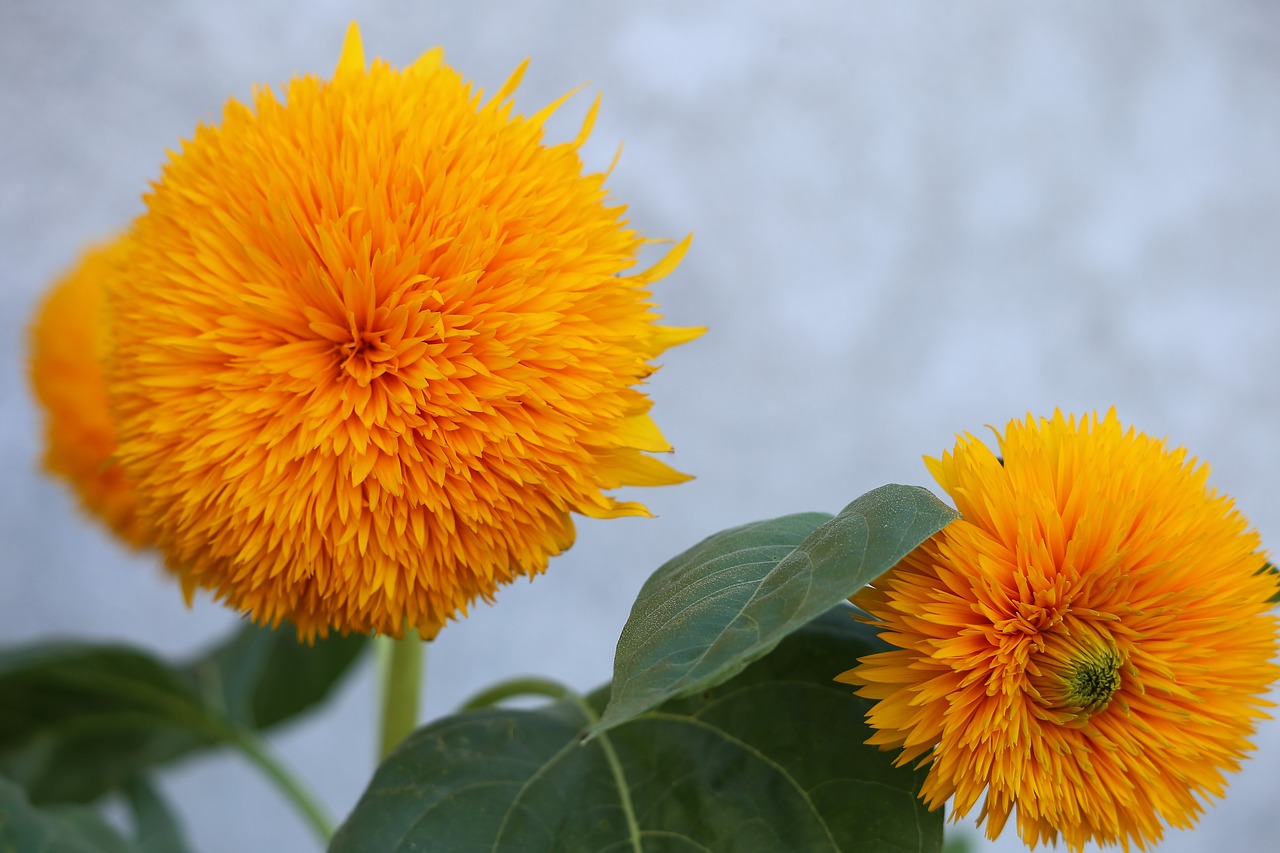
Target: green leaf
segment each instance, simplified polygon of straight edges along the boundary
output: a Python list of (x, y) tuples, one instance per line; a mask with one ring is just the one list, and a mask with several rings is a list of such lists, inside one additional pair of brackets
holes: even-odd
[(66, 643), (30, 646), (0, 651), (0, 771), (23, 784), (34, 802), (86, 801), (120, 785), (147, 768), (191, 750), (218, 742), (223, 736), (218, 722), (211, 720), (180, 674), (152, 657), (125, 647)]
[(295, 629), (287, 625), (275, 630), (246, 623), (231, 639), (185, 667), (185, 671), (195, 680), (208, 705), (221, 711), (226, 718), (237, 725), (258, 730), (267, 729), (321, 704), (359, 657), (369, 640), (365, 635), (331, 636), (311, 644), (297, 641)]
[(79, 806), (47, 808), (33, 806), (22, 787), (0, 775), (0, 853), (150, 853), (126, 840), (91, 809)]
[(186, 853), (189, 849), (185, 841), (182, 829), (176, 816), (165, 800), (150, 782), (142, 777), (136, 777), (127, 783), (124, 789), (133, 817), (137, 846), (146, 853)]
[(0, 651), (0, 770), (25, 786), (34, 803), (87, 802), (158, 765), (195, 750), (233, 741), (236, 729), (255, 729), (277, 724), (321, 702), (358, 655), (364, 638), (335, 638), (309, 646), (299, 643), (292, 627), (274, 631), (247, 625), (226, 644), (184, 667), (175, 667), (141, 651), (123, 646), (80, 643), (40, 643)]
[(834, 518), (810, 514), (754, 524), (717, 534), (662, 566), (642, 588), (620, 638), (615, 659), (612, 700), (595, 732), (614, 727), (669, 699), (693, 693), (723, 681), (775, 647), (780, 640), (845, 599), (898, 562), (913, 549), (958, 516), (924, 488), (888, 484), (859, 497)]
[(442, 853), (572, 851), (771, 851), (784, 850), (936, 853), (942, 846), (942, 812), (928, 812), (916, 796), (926, 772), (892, 767), (892, 756), (864, 744), (870, 733), (863, 717), (869, 703), (831, 680), (859, 657), (885, 648), (871, 629), (855, 623), (847, 606), (798, 630), (733, 679), (689, 697), (672, 700), (588, 741), (584, 739), (607, 700), (607, 690), (529, 710), (489, 708), (444, 718), (417, 731), (382, 764), (356, 808), (334, 839), (330, 853), (361, 853), (430, 850)]

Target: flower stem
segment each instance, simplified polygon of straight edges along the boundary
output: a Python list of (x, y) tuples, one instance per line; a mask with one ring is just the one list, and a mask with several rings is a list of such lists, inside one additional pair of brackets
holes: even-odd
[(562, 699), (572, 694), (571, 690), (558, 682), (536, 677), (524, 677), (501, 682), (490, 687), (473, 696), (460, 707), (460, 711), (471, 711), (497, 704), (509, 698), (530, 695), (543, 696), (555, 699)]
[(410, 734), (417, 724), (424, 655), (423, 643), (415, 632), (407, 629), (402, 639), (379, 638), (387, 658), (384, 672), (380, 745), (380, 758), (384, 758)]
[(232, 740), (235, 746), (273, 781), (277, 787), (295, 807), (323, 844), (327, 846), (335, 830), (333, 820), (315, 795), (306, 788), (302, 781), (269, 751), (265, 743), (250, 731), (236, 728)]

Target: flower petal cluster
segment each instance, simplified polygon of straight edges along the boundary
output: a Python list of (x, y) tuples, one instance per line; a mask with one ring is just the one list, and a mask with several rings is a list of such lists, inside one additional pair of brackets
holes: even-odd
[(127, 238), (122, 237), (86, 250), (73, 268), (55, 282), (38, 309), (30, 334), (30, 370), (32, 385), (44, 414), (44, 469), (71, 484), (83, 509), (106, 524), (122, 541), (139, 548), (150, 543), (150, 531), (138, 513), (136, 495), (114, 458), (116, 447), (114, 426), (104, 385), (103, 362), (111, 348), (103, 284), (117, 270), (128, 252)]
[(604, 175), (585, 173), (578, 153), (595, 119), (594, 105), (572, 143), (544, 145), (543, 126), (560, 101), (530, 116), (515, 114), (511, 100), (524, 66), (488, 101), (431, 51), (404, 69), (366, 60), (353, 24), (332, 80), (294, 78), (279, 99), (269, 88), (256, 91), (252, 107), (230, 100), (217, 125), (203, 126), (170, 158), (132, 230), (129, 269), (110, 286), (115, 346), (107, 383), (117, 419), (118, 453), (168, 562), (189, 593), (203, 587), (263, 622), (293, 621), (305, 636), (337, 630), (401, 635), (407, 625), (428, 639), (477, 597), (489, 599), (498, 585), (538, 573), (575, 539), (571, 512), (600, 518), (648, 514), (644, 506), (605, 495), (618, 487), (674, 484), (688, 478), (647, 453), (670, 451), (640, 387), (662, 351), (703, 331), (660, 326), (646, 287), (678, 264), (685, 242), (647, 271), (631, 273), (645, 240), (629, 227), (603, 187)]
[(866, 657), (838, 680), (860, 686), (859, 695), (875, 700), (867, 718), (877, 732), (869, 742), (901, 751), (898, 764), (917, 761), (929, 768), (921, 796), (932, 809), (954, 797), (953, 816), (965, 816), (985, 795), (980, 818), (995, 839), (1013, 812), (1021, 838), (1030, 845), (1062, 839), (1075, 852), (1091, 841), (1144, 848), (1160, 839), (1165, 825), (1187, 828), (1202, 810), (1202, 800), (1224, 794), (1224, 773), (1238, 769), (1276, 676), (1277, 623), (1267, 599), (1276, 591), (1259, 539), (1228, 498), (1207, 487), (1208, 467), (1118, 422), (1113, 410), (1106, 415), (1013, 421), (997, 439), (996, 453), (968, 434), (940, 459), (926, 460), (931, 472), (962, 515), (853, 599), (895, 649)]

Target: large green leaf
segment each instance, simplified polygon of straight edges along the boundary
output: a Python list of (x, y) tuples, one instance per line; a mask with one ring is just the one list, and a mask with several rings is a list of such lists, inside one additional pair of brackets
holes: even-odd
[(152, 853), (125, 839), (90, 808), (79, 806), (40, 808), (31, 804), (23, 788), (0, 775), (0, 853)]
[(24, 785), (34, 802), (86, 801), (119, 786), (148, 767), (193, 749), (218, 742), (224, 735), (219, 721), (211, 719), (179, 673), (144, 653), (124, 647), (70, 644), (36, 645), (0, 651), (0, 771)]
[(614, 727), (669, 699), (693, 693), (723, 681), (775, 647), (778, 642), (869, 583), (956, 517), (956, 513), (923, 488), (888, 484), (858, 498), (832, 519), (810, 514), (754, 524), (717, 534), (663, 565), (642, 588), (618, 642), (613, 678), (613, 697), (597, 730)]
[(247, 623), (226, 642), (189, 664), (184, 669), (196, 682), (207, 704), (222, 711), (228, 720), (249, 728), (266, 729), (304, 712), (322, 703), (361, 654), (367, 642), (367, 636), (355, 634), (343, 637), (335, 634), (311, 644), (297, 641), (295, 629), (287, 625), (275, 630)]
[(274, 725), (321, 702), (357, 655), (363, 638), (336, 638), (309, 646), (298, 642), (292, 627), (276, 631), (246, 625), (231, 641), (185, 667), (174, 667), (142, 651), (122, 646), (81, 643), (39, 643), (0, 651), (0, 771), (23, 784), (34, 802), (87, 802), (154, 766), (194, 750), (236, 740), (236, 731)]
[(607, 688), (584, 699), (567, 699), (532, 710), (490, 708), (447, 717), (417, 731), (384, 762), (331, 846), (331, 853), (392, 853), (426, 849), (440, 853), (575, 851), (672, 851), (860, 851), (871, 853), (941, 850), (943, 814), (927, 812), (917, 796), (925, 772), (892, 767), (892, 756), (865, 745), (870, 733), (863, 716), (869, 704), (831, 679), (861, 656), (884, 649), (871, 630), (854, 622), (847, 607), (803, 627), (733, 679), (688, 697), (674, 700), (585, 741), (607, 700)]
[(105, 821), (94, 809), (78, 805), (35, 806), (31, 803), (25, 790), (11, 780), (0, 775), (0, 853), (139, 853), (187, 853), (188, 849), (177, 821), (167, 804), (147, 780), (139, 777), (130, 780), (124, 789), (133, 819), (135, 839), (127, 839)]

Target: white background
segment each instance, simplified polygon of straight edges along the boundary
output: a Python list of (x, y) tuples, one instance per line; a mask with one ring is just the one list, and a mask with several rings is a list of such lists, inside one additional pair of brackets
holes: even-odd
[[(129, 555), (78, 515), (65, 489), (38, 474), (38, 423), (26, 383), (25, 329), (39, 294), (88, 241), (109, 236), (140, 210), (139, 198), (171, 147), (257, 83), (280, 84), (296, 72), (331, 73), (349, 19), (362, 22), (367, 54), (402, 65), (437, 43), (464, 75), (492, 92), (524, 57), (534, 60), (516, 102), (528, 112), (585, 83), (551, 128), (554, 139), (568, 139), (597, 91), (605, 101), (587, 156), (593, 169), (606, 168), (619, 141), (626, 147), (608, 185), (648, 236), (696, 235), (689, 258), (657, 291), (670, 322), (711, 326), (705, 338), (668, 353), (651, 387), (657, 419), (677, 448), (675, 465), (699, 476), (693, 484), (638, 493), (659, 518), (581, 523), (579, 543), (534, 583), (519, 583), (444, 632), (429, 650), (426, 714), (441, 715), (479, 687), (512, 674), (542, 673), (586, 690), (608, 679), (614, 642), (642, 580), (663, 560), (721, 527), (805, 509), (833, 510), (884, 481), (927, 483), (920, 456), (950, 448), (954, 433), (1026, 415), (1118, 407), (1122, 419), (1192, 450), (1274, 547), (1280, 539), (1277, 271), (1280, 267), (1280, 8), (1263, 0), (1193, 2), (661, 2), (173, 3), (5, 0), (0, 5), (0, 382), (0, 643), (67, 635), (126, 641), (178, 656), (223, 636), (236, 617), (203, 599), (190, 612), (151, 558)], [(164, 778), (200, 851), (314, 851), (309, 834), (271, 789), (235, 757), (185, 762)], [(281, 733), (274, 742), (340, 816), (350, 810), (372, 770), (372, 673), (367, 665), (325, 711)], [(1172, 833), (1162, 850), (1263, 849), (1280, 833), (1280, 723), (1264, 725), (1258, 753), (1193, 833)], [(1011, 829), (994, 850), (1023, 849)]]

